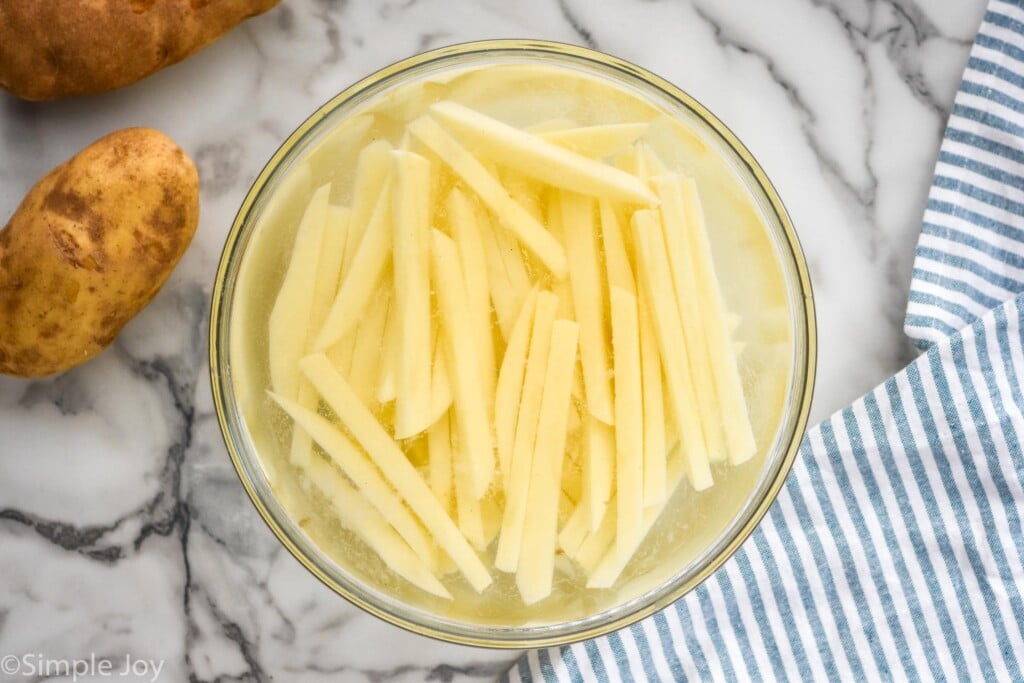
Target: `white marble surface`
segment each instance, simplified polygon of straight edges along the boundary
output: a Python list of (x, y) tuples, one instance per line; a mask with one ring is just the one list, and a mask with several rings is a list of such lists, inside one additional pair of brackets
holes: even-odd
[(711, 108), (745, 141), (773, 178), (799, 230), (812, 271), (819, 311), (820, 365), (814, 415), (821, 418), (875, 385), (911, 357), (901, 331), (913, 248), (941, 131), (984, 3), (980, 0), (518, 0), (287, 0), (272, 12), (249, 22), (189, 61), (117, 93), (45, 105), (22, 103), (0, 93), (0, 214), (8, 215), (39, 176), (93, 139), (122, 126), (151, 125), (170, 133), (196, 160), (202, 177), (202, 218), (196, 240), (164, 291), (125, 331), (113, 348), (84, 367), (45, 382), (0, 379), (0, 654), (112, 658), (122, 667), (125, 656), (165, 660), (160, 680), (388, 681), (494, 679), (516, 654), (447, 646), (403, 632), (359, 612), (312, 579), (276, 542), (248, 502), (231, 468), (212, 411), (205, 356), (208, 298), (223, 239), (247, 187), (278, 144), (314, 108), (354, 79), (427, 47), (490, 37), (533, 37), (587, 44), (639, 63), (677, 83)]

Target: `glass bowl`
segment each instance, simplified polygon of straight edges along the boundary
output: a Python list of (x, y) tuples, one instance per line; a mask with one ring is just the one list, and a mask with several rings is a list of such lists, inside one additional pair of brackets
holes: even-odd
[[(810, 281), (796, 234), (779, 197), (760, 166), (733, 133), (696, 100), (663, 79), (628, 62), (588, 49), (543, 41), (501, 40), (455, 45), (420, 54), (383, 69), (344, 90), (312, 114), (277, 150), (248, 192), (229, 233), (216, 276), (212, 299), (210, 329), (211, 382), (218, 420), (234, 467), (252, 502), (278, 539), (314, 576), (343, 597), (376, 616), (414, 632), (452, 642), (486, 647), (519, 648), (564, 644), (601, 635), (636, 622), (681, 598), (721, 566), (750, 535), (777, 495), (797, 453), (807, 419), (812, 394), (816, 354), (815, 322)], [(790, 313), (783, 325), (792, 343), (791, 374), (774, 399), (781, 408), (771, 414), (774, 427), (759, 443), (758, 466), (747, 465), (738, 493), (723, 497), (719, 519), (692, 526), (683, 518), (665, 521), (681, 530), (678, 552), (661, 561), (661, 570), (637, 577), (607, 599), (542, 619), (503, 623), (500, 618), (476, 619), (422, 603), (384, 584), (375, 585), (352, 567), (342, 566), (288, 514), (280, 493), (272, 490), (273, 466), (259, 457), (258, 443), (267, 428), (262, 418), (248, 420), (254, 402), (264, 395), (263, 388), (240, 372), (245, 354), (265, 354), (266, 348), (248, 326), (258, 307), (245, 292), (254, 282), (272, 277), (269, 257), (246, 257), (255, 236), (275, 223), (265, 216), (270, 198), (279, 192), (286, 197), (296, 168), (328, 164), (340, 131), (356, 122), (361, 107), (407, 82), (427, 77), (443, 82), (446, 75), (498, 64), (539, 64), (562, 67), (633, 92), (689, 128), (730, 170), (749, 195), (749, 205), (765, 226)]]

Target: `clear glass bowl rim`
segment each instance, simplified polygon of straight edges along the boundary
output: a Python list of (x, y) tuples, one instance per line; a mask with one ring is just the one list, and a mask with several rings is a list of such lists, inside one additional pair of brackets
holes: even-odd
[[(775, 189), (758, 162), (730, 129), (694, 98), (670, 82), (623, 59), (581, 46), (539, 40), (501, 39), (456, 44), (424, 52), (396, 62), (347, 87), (316, 110), (280, 146), (257, 177), (240, 206), (225, 242), (212, 291), (209, 333), (210, 378), (216, 416), (233, 466), (251, 502), (279, 541), (313, 575), (332, 590), (369, 613), (412, 632), (456, 644), (511, 649), (556, 646), (597, 637), (628, 626), (664, 608), (689, 593), (724, 564), (749, 537), (776, 498), (795, 459), (808, 420), (816, 370), (817, 336), (812, 288), (806, 262), (790, 217)], [(423, 612), (406, 609), (397, 600), (385, 601), (370, 591), (361, 590), (355, 578), (346, 586), (334, 575), (341, 567), (326, 567), (315, 554), (301, 548), (312, 544), (293, 537), (283, 527), (295, 527), (286, 517), (280, 519), (258, 490), (252, 478), (258, 458), (242, 437), (242, 420), (235, 406), (229, 368), (230, 300), (244, 251), (238, 246), (251, 231), (250, 213), (276, 171), (291, 160), (292, 153), (337, 108), (384, 82), (399, 80), (404, 73), (433, 64), (443, 65), (476, 56), (510, 55), (521, 59), (533, 54), (551, 61), (586, 63), (621, 73), (623, 78), (641, 81), (640, 86), (654, 88), (701, 119), (739, 159), (756, 182), (782, 231), (780, 243), (795, 275), (800, 292), (790, 292), (795, 318), (795, 339), (806, 342), (796, 348), (794, 380), (784, 417), (785, 429), (769, 458), (776, 458), (776, 467), (759, 481), (760, 497), (747, 503), (740, 524), (731, 523), (731, 536), (718, 538), (713, 555), (705, 554), (696, 565), (638, 598), (579, 621), (507, 628), (422, 618)]]

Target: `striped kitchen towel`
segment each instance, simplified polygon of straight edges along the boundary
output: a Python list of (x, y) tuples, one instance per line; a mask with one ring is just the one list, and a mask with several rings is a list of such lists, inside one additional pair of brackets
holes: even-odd
[(922, 349), (941, 340), (978, 319), (993, 308), (1024, 290), (1024, 2), (992, 1), (973, 46), (940, 151), (917, 251), (905, 330)]
[(1024, 170), (1024, 0), (992, 1), (981, 26), (942, 146), (918, 248), (905, 331), (926, 351), (904, 370), (849, 407), (809, 430), (785, 488), (756, 531), (723, 567), (688, 596), (647, 620), (611, 635), (575, 645), (529, 652), (505, 677), (513, 681), (730, 680), (1024, 680), (1024, 457), (1020, 445), (1024, 427)]

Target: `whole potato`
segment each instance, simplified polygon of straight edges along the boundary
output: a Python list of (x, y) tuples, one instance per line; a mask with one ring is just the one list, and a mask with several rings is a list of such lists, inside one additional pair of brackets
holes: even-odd
[(0, 0), (0, 85), (19, 97), (30, 100), (46, 100), (107, 91), (133, 83), (161, 69), (184, 59), (220, 37), (241, 21), (272, 8), (278, 0)]
[(117, 131), (99, 140), (45, 176), (32, 188), (0, 234), (0, 372), (27, 378), (59, 372), (88, 360), (109, 346), (125, 324), (157, 294), (190, 243), (198, 221), (198, 175), (193, 162), (171, 139), (154, 129), (134, 128)]

